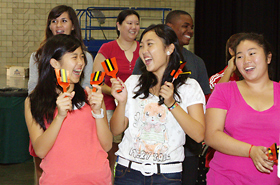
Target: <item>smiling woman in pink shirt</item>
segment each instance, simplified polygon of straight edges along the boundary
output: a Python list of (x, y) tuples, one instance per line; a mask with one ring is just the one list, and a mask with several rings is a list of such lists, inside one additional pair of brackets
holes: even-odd
[(277, 176), (277, 168), (273, 161), (268, 160), (267, 153), (267, 148), (276, 142), (279, 146), (279, 140), (280, 126), (279, 121), (280, 117), (279, 113), (280, 109), (280, 84), (272, 81), (269, 76), (269, 70), (272, 60), (272, 51), (269, 44), (262, 35), (251, 33), (247, 33), (239, 38), (235, 46), (236, 66), (244, 79), (238, 82), (234, 81), (226, 83), (217, 84), (207, 104), (206, 119), (206, 133), (205, 140), (206, 144), (217, 150), (213, 158), (210, 163), (210, 169), (207, 175), (207, 185), (245, 185), (252, 184), (256, 185), (271, 184), (280, 184), (280, 180)]

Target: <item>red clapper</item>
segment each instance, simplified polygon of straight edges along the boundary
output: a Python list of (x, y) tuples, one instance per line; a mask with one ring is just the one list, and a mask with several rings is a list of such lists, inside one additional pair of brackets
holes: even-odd
[(67, 88), (70, 86), (70, 82), (69, 73), (67, 70), (63, 69), (55, 69), (55, 72), (58, 84), (63, 88), (63, 92), (67, 92)]
[[(101, 62), (101, 64), (103, 67), (106, 74), (107, 75), (113, 77), (111, 78), (116, 78), (116, 74), (118, 73), (118, 68), (117, 64), (116, 59), (115, 57), (112, 58), (104, 60), (106, 61)], [(123, 91), (121, 90), (116, 91), (119, 93)]]
[(180, 65), (177, 71), (174, 70), (176, 69), (172, 70), (172, 71), (170, 75), (173, 77), (172, 82), (173, 83), (175, 79), (177, 79), (180, 74), (183, 73), (183, 69), (186, 64), (186, 62), (184, 62), (180, 61)]
[(279, 148), (277, 148), (277, 144), (276, 143), (272, 144), (272, 146), (268, 148), (268, 155), (267, 153), (268, 159), (273, 161), (277, 164), (278, 164), (278, 160)]
[[(105, 72), (100, 71), (96, 71), (96, 72), (91, 74), (91, 78), (90, 83), (92, 85), (100, 85), (104, 82)], [(95, 92), (96, 92), (96, 88), (93, 87), (92, 91)]]

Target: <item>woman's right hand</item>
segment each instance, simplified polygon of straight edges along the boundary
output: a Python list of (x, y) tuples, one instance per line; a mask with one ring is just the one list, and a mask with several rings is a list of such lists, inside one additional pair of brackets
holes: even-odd
[(56, 115), (63, 117), (64, 119), (67, 115), (67, 112), (72, 110), (72, 98), (73, 98), (75, 94), (74, 90), (73, 92), (69, 93), (68, 92), (62, 93), (61, 92), (57, 98), (56, 103), (58, 110), (58, 114)]
[(234, 56), (228, 61), (228, 65), (227, 69), (230, 70), (231, 74), (236, 70), (235, 60), (235, 56)]
[[(118, 79), (112, 78), (110, 80), (112, 85), (111, 88), (111, 93), (114, 98), (120, 103), (126, 103), (127, 97), (127, 90), (125, 85), (122, 80), (118, 77), (116, 78)], [(119, 90), (121, 90), (121, 92), (116, 92)]]
[(267, 154), (266, 156), (267, 150), (267, 148), (262, 146), (253, 146), (251, 149), (250, 156), (256, 168), (261, 172), (266, 173), (270, 173), (273, 169), (274, 162), (268, 159)]

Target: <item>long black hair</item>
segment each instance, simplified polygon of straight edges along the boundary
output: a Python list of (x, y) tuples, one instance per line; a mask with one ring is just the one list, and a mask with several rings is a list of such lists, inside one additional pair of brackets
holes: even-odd
[[(62, 59), (63, 55), (69, 52), (74, 52), (77, 48), (82, 47), (82, 43), (76, 38), (74, 36), (61, 34), (63, 35), (57, 35), (50, 37), (42, 47), (42, 53), (39, 58), (39, 63), (38, 67), (39, 71), (39, 76), (38, 83), (33, 92), (29, 95), (30, 101), (31, 112), (33, 117), (40, 126), (45, 130), (46, 128), (44, 122), (45, 120), (49, 124), (51, 123), (54, 117), (54, 113), (56, 106), (56, 100), (59, 95), (57, 89), (63, 90), (57, 83), (57, 80), (55, 74), (54, 68), (51, 66), (50, 61), (52, 59), (59, 61)], [(82, 103), (84, 102), (88, 103), (86, 99), (86, 96), (84, 91), (79, 82), (74, 85), (75, 96), (72, 100), (72, 104), (76, 106), (77, 108), (81, 108)]]
[[(161, 83), (162, 86), (166, 80), (167, 81), (171, 82), (173, 77), (169, 76), (173, 69), (178, 69), (180, 65), (180, 61), (184, 61), (181, 51), (179, 47), (179, 43), (176, 35), (172, 28), (164, 24), (159, 24), (157, 25), (152, 25), (145, 29), (141, 35), (140, 39), (140, 43), (145, 34), (150, 31), (154, 31), (158, 37), (162, 39), (163, 43), (165, 46), (169, 46), (170, 44), (174, 44), (174, 50), (170, 56), (168, 64), (166, 69), (165, 69)], [(144, 94), (144, 96), (140, 98), (142, 99), (146, 99), (149, 95), (149, 89), (153, 87), (157, 84), (159, 79), (151, 72), (147, 71), (146, 67), (145, 67), (141, 69), (142, 71), (142, 75), (140, 76), (139, 81), (136, 87), (140, 87), (138, 91), (135, 92), (134, 98), (138, 97), (139, 95)], [(178, 93), (178, 88), (183, 84), (184, 84), (188, 76), (189, 75), (179, 75), (179, 77), (173, 82), (174, 88), (174, 95), (178, 96), (179, 99), (176, 101), (180, 101), (180, 97)], [(187, 71), (186, 67), (184, 67), (183, 71)]]

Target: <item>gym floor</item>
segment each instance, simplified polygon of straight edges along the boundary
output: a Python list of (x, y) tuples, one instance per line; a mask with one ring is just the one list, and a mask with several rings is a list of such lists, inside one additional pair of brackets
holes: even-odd
[(31, 159), (23, 163), (15, 164), (0, 164), (0, 184), (3, 185), (33, 185), (34, 183), (34, 167), (33, 160)]

